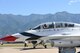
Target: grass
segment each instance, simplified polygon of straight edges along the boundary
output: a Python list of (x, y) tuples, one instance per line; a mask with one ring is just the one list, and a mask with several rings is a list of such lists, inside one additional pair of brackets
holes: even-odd
[[(6, 44), (0, 45), (0, 47), (24, 47), (24, 44), (20, 43), (22, 44)], [(30, 44), (29, 45), (30, 47)]]
[[(1, 45), (0, 43), (0, 47), (24, 47), (24, 44), (23, 43), (20, 43), (16, 44), (5, 44)], [(30, 43), (27, 45), (30, 47), (32, 47), (32, 44)], [(52, 46), (50, 44), (50, 43), (47, 43), (48, 47)], [(37, 46), (41, 46), (43, 45), (39, 45)]]

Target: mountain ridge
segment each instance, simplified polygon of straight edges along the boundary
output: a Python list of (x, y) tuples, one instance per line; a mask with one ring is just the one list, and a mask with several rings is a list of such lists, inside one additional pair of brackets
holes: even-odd
[(71, 22), (80, 23), (80, 14), (77, 14), (69, 13), (65, 11), (61, 12), (58, 12), (54, 14), (32, 14), (24, 16), (20, 15), (6, 14), (0, 14), (0, 35), (4, 35), (3, 36), (7, 34), (11, 34), (24, 31), (30, 29), (28, 28), (32, 28), (37, 25), (44, 22), (49, 22), (58, 21), (56, 22), (61, 21), (65, 22), (63, 21), (67, 22)]

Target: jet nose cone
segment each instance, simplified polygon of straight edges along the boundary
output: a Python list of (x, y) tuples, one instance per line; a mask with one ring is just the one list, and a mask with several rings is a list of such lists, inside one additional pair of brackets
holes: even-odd
[(18, 38), (17, 37), (9, 35), (9, 36), (4, 37), (0, 39), (0, 40), (5, 41), (14, 41)]

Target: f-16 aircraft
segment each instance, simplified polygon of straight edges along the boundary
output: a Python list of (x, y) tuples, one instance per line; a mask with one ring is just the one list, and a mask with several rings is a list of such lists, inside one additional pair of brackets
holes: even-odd
[(0, 40), (7, 41), (30, 41), (28, 40), (32, 41), (34, 49), (36, 46), (36, 44), (40, 44), (39, 43), (43, 44), (45, 48), (47, 47), (46, 42), (48, 39), (53, 47), (54, 44), (54, 46), (59, 47), (76, 47), (80, 46), (80, 24), (76, 23), (68, 22), (45, 22), (47, 23), (43, 23), (38, 25), (32, 29), (24, 32), (12, 34), (13, 35), (7, 36), (5, 37), (0, 39)]

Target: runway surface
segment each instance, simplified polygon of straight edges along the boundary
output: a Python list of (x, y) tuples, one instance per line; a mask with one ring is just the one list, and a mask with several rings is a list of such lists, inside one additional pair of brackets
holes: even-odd
[(42, 48), (33, 49), (31, 48), (27, 48), (15, 47), (2, 47), (4, 48), (0, 48), (0, 53), (55, 53), (53, 52), (58, 53), (57, 50), (58, 52), (57, 48), (50, 48), (46, 49)]
[[(17, 47), (0, 47), (0, 53), (58, 53), (58, 48), (54, 47), (52, 48), (46, 48), (48, 49), (43, 48), (39, 48), (35, 49), (31, 48), (27, 48)], [(80, 48), (76, 48), (76, 53), (79, 51), (80, 51)]]

